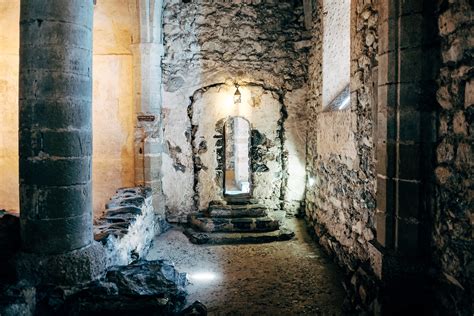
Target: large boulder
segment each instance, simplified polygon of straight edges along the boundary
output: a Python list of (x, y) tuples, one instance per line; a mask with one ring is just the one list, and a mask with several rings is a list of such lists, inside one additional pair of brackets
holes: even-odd
[(102, 279), (77, 288), (65, 287), (53, 287), (42, 290), (43, 296), (38, 307), (39, 314), (48, 315), (68, 315), (72, 316), (83, 315), (177, 315), (184, 306), (186, 301), (186, 293), (184, 289), (187, 281), (186, 274), (177, 272), (172, 264), (166, 260), (146, 261), (142, 260), (130, 265), (111, 267)]

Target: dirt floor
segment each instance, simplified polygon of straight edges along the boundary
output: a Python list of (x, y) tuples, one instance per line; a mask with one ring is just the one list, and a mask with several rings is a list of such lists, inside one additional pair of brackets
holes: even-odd
[(189, 304), (198, 299), (207, 306), (209, 315), (341, 315), (344, 295), (340, 270), (323, 252), (310, 237), (305, 230), (303, 220), (289, 220), (289, 226), (295, 230), (296, 237), (290, 241), (253, 245), (227, 245), (223, 246), (195, 245), (190, 243), (180, 227), (176, 227), (162, 235), (156, 237), (147, 259), (167, 259), (173, 261), (180, 272), (187, 272), (190, 283), (187, 288), (189, 294), (188, 299)]

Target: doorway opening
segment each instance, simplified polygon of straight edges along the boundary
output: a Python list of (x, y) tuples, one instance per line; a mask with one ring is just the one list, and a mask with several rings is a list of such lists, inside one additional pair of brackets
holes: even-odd
[(231, 117), (225, 122), (224, 129), (225, 159), (224, 182), (224, 196), (250, 196), (251, 188), (250, 163), (250, 134), (251, 136), (250, 124), (247, 120), (241, 117)]

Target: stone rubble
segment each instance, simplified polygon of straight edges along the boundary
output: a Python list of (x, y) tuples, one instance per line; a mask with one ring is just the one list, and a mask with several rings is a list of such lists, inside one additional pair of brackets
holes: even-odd
[(143, 258), (148, 250), (155, 235), (165, 229), (167, 224), (156, 215), (152, 203), (151, 189), (144, 187), (135, 187), (133, 188), (122, 188), (117, 190), (117, 192), (106, 206), (103, 216), (96, 220), (94, 227), (94, 239), (102, 244), (106, 250), (107, 258), (107, 266), (122, 265), (126, 265), (139, 258)]

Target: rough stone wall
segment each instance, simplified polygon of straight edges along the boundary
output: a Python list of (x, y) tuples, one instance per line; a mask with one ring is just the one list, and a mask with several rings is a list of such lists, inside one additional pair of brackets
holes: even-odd
[(473, 197), (474, 177), (474, 156), (473, 152), (474, 136), (473, 122), (474, 116), (474, 61), (474, 5), (472, 1), (461, 0), (459, 1), (440, 1), (439, 6), (440, 14), (438, 22), (441, 45), (442, 66), (439, 76), (437, 98), (439, 104), (438, 145), (436, 150), (437, 164), (435, 171), (436, 185), (433, 238), (435, 265), (439, 269), (440, 287), (437, 298), (444, 314), (471, 315), (471, 310), (474, 273), (473, 250), (473, 235), (474, 201)]
[[(228, 100), (232, 100), (235, 87), (222, 85), (207, 90), (201, 94), (195, 95), (192, 107), (193, 143), (195, 158), (199, 163), (195, 171), (197, 179), (197, 205), (200, 210), (207, 208), (210, 201), (223, 201), (223, 169), (216, 157), (221, 156), (217, 153), (222, 144), (224, 123), (230, 117), (240, 116), (248, 120), (253, 131), (257, 131), (260, 135), (259, 139), (264, 146), (258, 152), (254, 151), (251, 161), (252, 169), (252, 185), (253, 197), (273, 207), (279, 207), (282, 182), (282, 145), (279, 133), (280, 128), (279, 124), (281, 105), (277, 94), (266, 91), (260, 87), (241, 87), (242, 97), (242, 103), (239, 107), (222, 100), (222, 96)], [(261, 160), (261, 164), (256, 163), (254, 155)], [(256, 145), (255, 136), (251, 141)], [(257, 98), (259, 102), (251, 102)]]
[[(94, 138), (93, 175), (94, 209), (96, 215), (100, 214), (104, 205), (117, 188), (134, 185), (133, 130), (132, 69), (132, 59), (130, 49), (131, 20), (128, 8), (128, 0), (104, 0), (98, 2), (94, 9), (94, 52), (93, 69), (94, 85), (93, 108), (93, 126)], [(19, 211), (18, 141), (18, 82), (19, 38), (19, 0), (0, 0), (0, 117), (3, 121), (0, 125), (0, 207), (11, 210)]]
[(19, 179), (18, 170), (19, 166), (18, 149), (18, 72), (19, 58), (18, 54), (19, 48), (19, 1), (0, 0), (0, 106), (0, 117), (1, 121), (0, 128), (0, 207), (17, 212), (19, 211)]
[(315, 9), (313, 19), (313, 41), (309, 61), (309, 95), (308, 100), (311, 116), (309, 120), (307, 159), (308, 185), (306, 193), (306, 216), (312, 224), (321, 244), (332, 253), (347, 268), (352, 271), (363, 262), (368, 260), (369, 243), (374, 237), (375, 189), (374, 141), (373, 136), (374, 123), (373, 114), (376, 109), (376, 90), (375, 85), (377, 38), (377, 16), (376, 1), (351, 1), (351, 80), (350, 84), (351, 104), (347, 110), (322, 112), (323, 60), (323, 45), (322, 41), (323, 23), (323, 9), (320, 4)]
[(155, 215), (154, 209), (152, 205), (151, 188), (135, 187), (130, 188), (122, 188), (110, 199), (102, 216), (94, 222), (94, 239), (100, 242), (105, 249), (106, 257), (106, 263), (108, 267), (116, 265), (129, 265), (133, 260), (143, 259), (146, 255), (150, 247), (155, 234), (161, 233), (163, 228)]
[[(164, 4), (163, 28), (164, 38), (163, 77), (163, 120), (165, 141), (168, 145), (168, 153), (163, 158), (163, 188), (166, 200), (168, 218), (172, 220), (185, 220), (187, 214), (195, 208), (195, 189), (199, 187), (194, 178), (194, 170), (197, 160), (193, 157), (192, 138), (193, 132), (188, 111), (192, 104), (194, 95), (201, 90), (224, 84), (230, 95), (235, 81), (244, 86), (255, 86), (268, 93), (277, 95), (275, 104), (282, 104), (282, 108), (277, 120), (288, 127), (284, 133), (281, 127), (279, 136), (283, 141), (284, 150), (282, 164), (282, 173), (276, 177), (282, 178), (293, 187), (282, 193), (287, 209), (294, 211), (299, 208), (304, 192), (304, 173), (305, 155), (304, 144), (306, 123), (304, 119), (297, 121), (305, 107), (306, 55), (310, 43), (308, 34), (304, 31), (302, 2), (296, 1), (198, 1), (185, 2), (174, 0), (166, 0)], [(221, 100), (221, 96), (215, 94), (216, 99), (212, 101), (216, 106), (225, 107), (230, 105)], [(258, 92), (254, 99), (249, 100), (250, 104), (259, 103)], [(288, 164), (290, 160), (299, 164)], [(211, 126), (216, 126), (217, 120)]]

